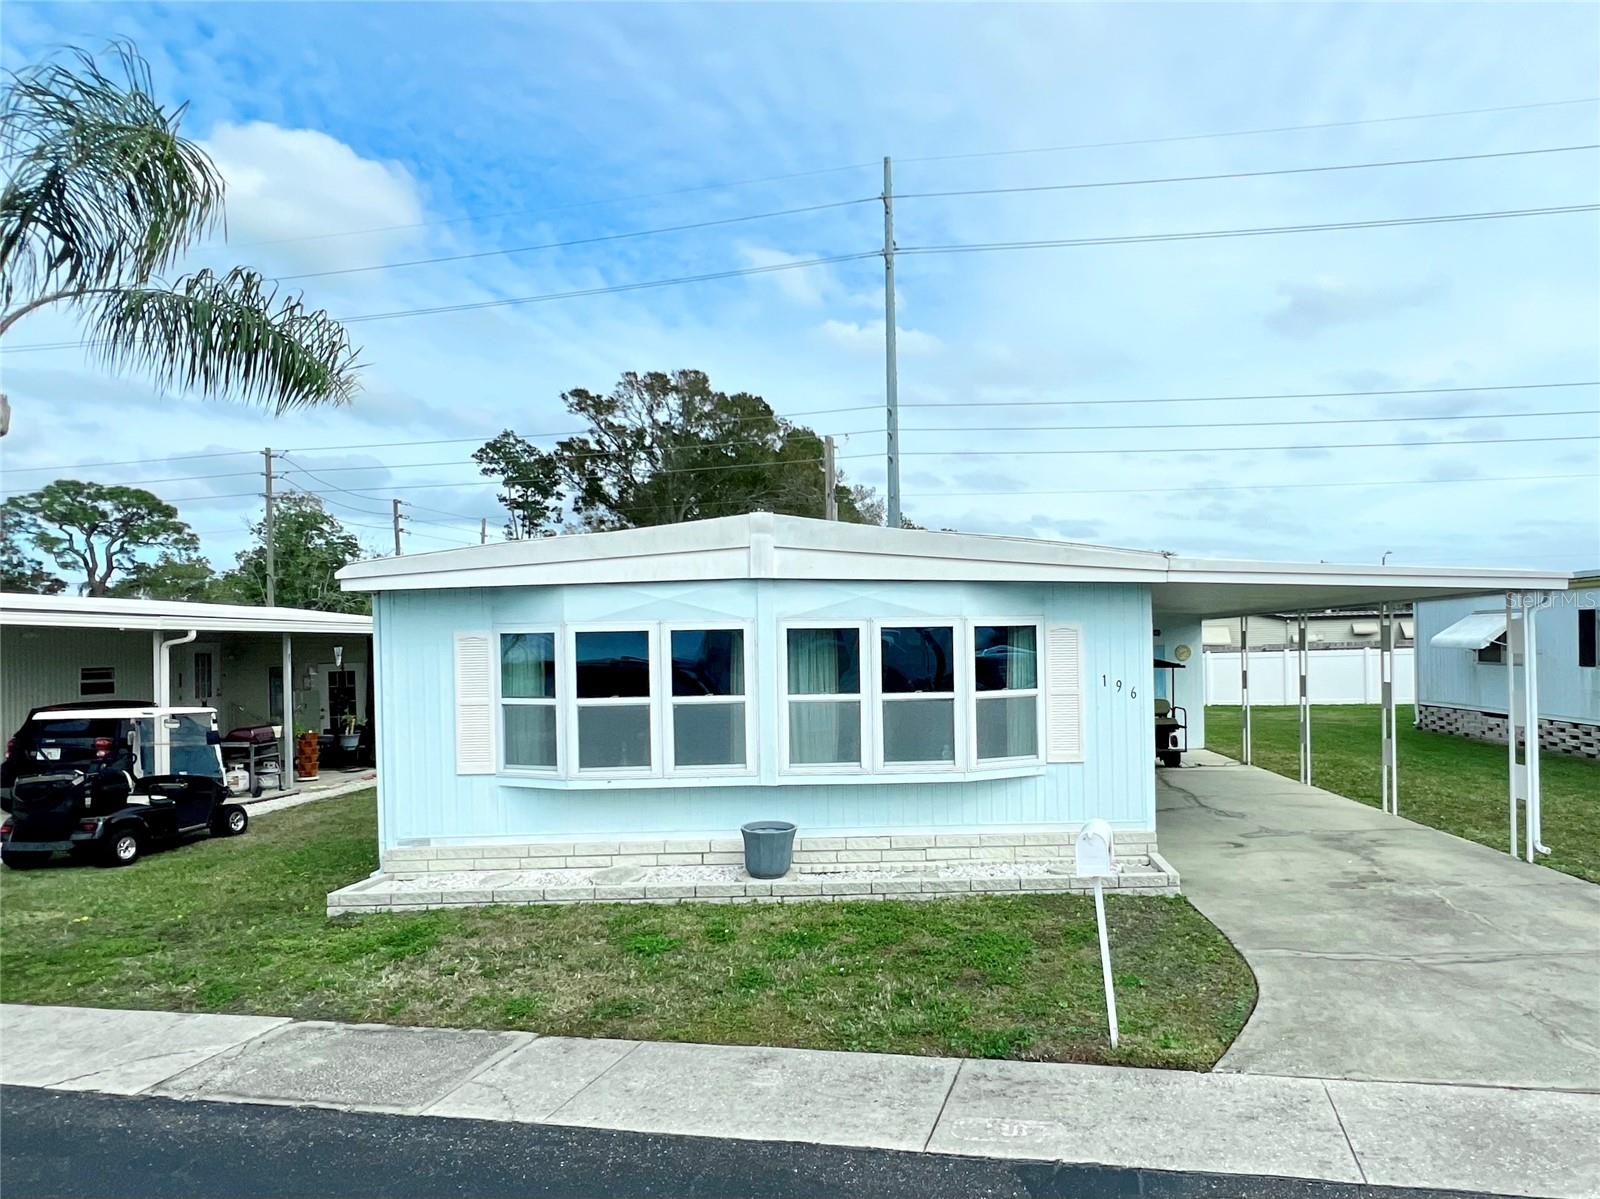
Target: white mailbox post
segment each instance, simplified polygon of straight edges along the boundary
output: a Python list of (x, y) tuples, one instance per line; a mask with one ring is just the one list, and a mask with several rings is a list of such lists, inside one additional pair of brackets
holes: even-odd
[(1119, 1033), (1102, 888), (1103, 881), (1116, 873), (1114, 834), (1108, 821), (1096, 819), (1085, 824), (1075, 841), (1075, 871), (1078, 876), (1093, 879), (1096, 916), (1111, 1047), (1117, 1048)]

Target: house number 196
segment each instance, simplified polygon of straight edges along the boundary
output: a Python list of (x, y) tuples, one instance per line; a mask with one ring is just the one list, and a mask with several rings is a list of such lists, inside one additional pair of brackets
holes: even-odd
[[(1124, 687), (1124, 680), (1119, 678), (1113, 681), (1108, 679), (1108, 675), (1102, 674), (1102, 687), (1113, 686), (1116, 691), (1121, 692)], [(1137, 699), (1137, 690), (1136, 686), (1128, 687), (1128, 697), (1131, 699)]]

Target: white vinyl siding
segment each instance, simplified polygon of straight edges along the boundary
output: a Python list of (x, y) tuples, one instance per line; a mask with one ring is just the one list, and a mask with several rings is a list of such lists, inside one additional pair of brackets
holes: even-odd
[(495, 750), (492, 645), (490, 635), (482, 633), (458, 633), (454, 638), (455, 726), (456, 772), (461, 775), (492, 774), (495, 770)]

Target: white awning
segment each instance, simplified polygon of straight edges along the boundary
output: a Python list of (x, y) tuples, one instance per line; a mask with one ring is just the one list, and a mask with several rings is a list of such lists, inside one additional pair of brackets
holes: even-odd
[(1353, 621), (1351, 627), (1352, 635), (1376, 635), (1380, 630), (1379, 621)]
[(1506, 633), (1506, 620), (1503, 612), (1497, 613), (1474, 613), (1459, 620), (1433, 636), (1429, 643), (1437, 647), (1477, 650), (1483, 649)]
[(1203, 646), (1226, 646), (1232, 644), (1231, 632), (1227, 627), (1207, 626), (1203, 627)]

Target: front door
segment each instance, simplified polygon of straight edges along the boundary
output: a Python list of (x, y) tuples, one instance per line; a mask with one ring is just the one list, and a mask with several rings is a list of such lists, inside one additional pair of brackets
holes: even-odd
[(220, 684), (220, 651), (216, 642), (197, 642), (186, 648), (188, 652), (180, 659), (173, 703), (177, 706), (219, 707)]
[(357, 723), (363, 722), (365, 715), (365, 665), (360, 663), (342, 665), (324, 664), (318, 667), (319, 685), (324, 728), (337, 734), (345, 731), (347, 718), (353, 717)]

